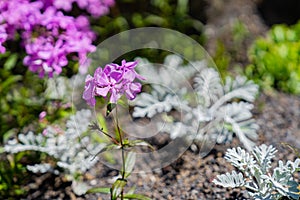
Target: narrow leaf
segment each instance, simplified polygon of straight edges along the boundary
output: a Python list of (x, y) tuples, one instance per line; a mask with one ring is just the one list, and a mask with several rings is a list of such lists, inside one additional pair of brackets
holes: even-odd
[(18, 54), (14, 53), (16, 54), (12, 54), (9, 56), (4, 64), (4, 69), (6, 70), (10, 70), (14, 68), (17, 62), (18, 58)]
[(150, 144), (142, 140), (126, 140), (125, 146), (129, 147), (144, 146), (148, 147), (149, 148), (153, 151), (155, 150), (153, 146)]
[(119, 145), (115, 144), (109, 144), (107, 145), (101, 149), (98, 153), (96, 153), (92, 159), (92, 160), (96, 158), (95, 157), (104, 152), (107, 151), (120, 149), (121, 147)]
[(109, 194), (110, 192), (110, 188), (106, 188), (96, 187), (98, 188), (93, 188), (89, 189), (86, 193), (100, 193)]
[(133, 152), (129, 152), (126, 157), (125, 160), (125, 178), (126, 178), (130, 175), (133, 170), (136, 160), (136, 153)]
[(129, 191), (127, 192), (128, 196), (130, 194), (134, 194), (136, 187), (134, 186), (132, 187), (131, 187)]
[(125, 194), (124, 197), (126, 199), (130, 199), (145, 200), (152, 200), (150, 198), (140, 194)]
[(111, 198), (112, 200), (116, 200), (121, 193), (127, 182), (126, 180), (118, 179), (117, 179), (112, 186), (111, 191)]

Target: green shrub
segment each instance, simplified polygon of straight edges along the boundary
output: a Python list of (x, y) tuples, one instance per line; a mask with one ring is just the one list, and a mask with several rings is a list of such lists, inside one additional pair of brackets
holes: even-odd
[(268, 32), (266, 37), (257, 39), (252, 46), (249, 51), (249, 58), (251, 63), (246, 69), (246, 75), (251, 78), (256, 80), (263, 88), (268, 89), (275, 88), (288, 93), (296, 94), (300, 94), (300, 22), (294, 26), (288, 27), (284, 25), (276, 25)]
[[(28, 174), (27, 174), (25, 166), (23, 166), (20, 162), (25, 153), (26, 152), (21, 152), (21, 153), (15, 155), (15, 156), (11, 155), (7, 155), (3, 153), (0, 154), (0, 198), (3, 199), (13, 199), (22, 195), (26, 194), (26, 190), (21, 186), (27, 181), (28, 181)], [(2, 152), (3, 150), (1, 147), (0, 151)]]
[(37, 77), (33, 74), (27, 71), (27, 68), (22, 65), (19, 53), (13, 53), (7, 52), (0, 56), (0, 96), (1, 94), (0, 103), (0, 110), (1, 114), (0, 119), (0, 144), (5, 139), (3, 138), (6, 133), (13, 132), (15, 133), (21, 131), (21, 129), (27, 126), (35, 120), (33, 119), (38, 119), (39, 112), (43, 111), (43, 106), (46, 100), (37, 98), (40, 96), (44, 89), (44, 85), (42, 80)]
[(157, 0), (116, 0), (116, 5), (112, 9), (111, 13), (96, 20), (92, 20), (93, 29), (99, 34), (99, 42), (100, 42), (108, 37), (123, 31), (135, 28), (146, 27), (160, 27), (173, 29), (188, 35), (198, 42), (202, 43), (204, 42), (203, 27), (203, 23), (191, 15), (191, 6), (189, 0), (163, 0), (165, 1)]
[(39, 115), (42, 111), (46, 111), (47, 115), (46, 119), (51, 122), (59, 119), (71, 111), (70, 106), (66, 108), (64, 106), (69, 100), (64, 96), (60, 98), (54, 98), (53, 95), (49, 95), (49, 90), (51, 89), (53, 94), (59, 86), (53, 86), (49, 89), (50, 82), (52, 79), (52, 82), (58, 81), (58, 78), (50, 79), (41, 79), (35, 74), (27, 70), (27, 67), (23, 66), (21, 58), (23, 53), (17, 52), (18, 53), (7, 52), (4, 54), (0, 55), (0, 114), (0, 145), (9, 138), (20, 132), (26, 132), (29, 130), (36, 130), (41, 131), (43, 124), (39, 122)]

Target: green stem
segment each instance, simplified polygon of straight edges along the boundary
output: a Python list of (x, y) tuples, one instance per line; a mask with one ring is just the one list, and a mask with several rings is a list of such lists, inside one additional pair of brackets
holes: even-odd
[(94, 130), (96, 130), (101, 133), (108, 137), (111, 141), (118, 145), (119, 145), (119, 142), (113, 137), (107, 133), (102, 130), (97, 124), (96, 121), (94, 124), (90, 125), (90, 129), (91, 128)]
[[(122, 153), (122, 169), (123, 167), (122, 172), (122, 180), (125, 180), (125, 159), (123, 145), (121, 149)], [(121, 200), (123, 200), (124, 196), (124, 191), (122, 186), (121, 196)]]
[[(122, 160), (122, 172), (121, 177), (122, 175), (122, 180), (125, 180), (125, 161), (124, 148), (122, 135), (119, 125), (118, 117), (117, 106), (116, 107), (116, 119), (117, 133), (118, 131), (121, 146)], [(122, 187), (121, 196), (121, 200), (125, 199), (124, 198), (124, 191)]]
[(101, 130), (99, 131), (102, 133), (106, 136), (110, 138), (112, 142), (116, 143), (114, 144), (119, 144), (117, 140), (113, 137)]

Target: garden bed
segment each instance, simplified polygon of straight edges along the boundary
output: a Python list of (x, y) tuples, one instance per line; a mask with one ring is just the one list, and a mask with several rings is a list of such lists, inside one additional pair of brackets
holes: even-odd
[[(222, 144), (216, 144), (212, 150), (205, 156), (201, 156), (190, 148), (177, 160), (173, 163), (161, 169), (152, 172), (133, 174), (128, 179), (128, 189), (132, 186), (136, 186), (136, 193), (143, 194), (153, 199), (233, 199), (248, 199), (249, 197), (244, 188), (240, 189), (229, 189), (215, 185), (212, 181), (218, 175), (234, 170), (235, 168), (223, 159), (227, 148), (242, 146), (241, 142), (235, 137), (231, 143)], [(230, 73), (234, 74), (238, 73), (236, 69), (237, 67), (241, 68), (249, 64), (247, 48), (248, 49), (256, 37), (265, 35), (269, 28), (266, 24), (270, 25), (273, 23), (270, 19), (270, 9), (265, 4), (261, 4), (262, 1), (242, 0), (230, 0), (225, 2), (224, 1), (201, 1), (198, 6), (203, 6), (201, 15), (198, 18), (205, 21), (204, 29), (207, 39), (204, 46), (215, 59), (219, 41), (224, 47), (226, 52), (221, 53), (221, 56), (229, 56), (228, 64)], [(256, 145), (265, 144), (275, 146), (278, 150), (277, 156), (274, 159), (275, 163), (280, 160), (294, 160), (298, 157), (296, 149), (300, 149), (300, 96), (274, 91), (265, 91), (260, 94), (255, 101), (253, 113), (255, 119), (260, 127), (258, 130), (259, 139), (256, 141)], [(75, 195), (72, 190), (71, 183), (62, 176), (49, 173), (41, 174), (35, 174), (31, 173), (31, 179), (23, 188), (29, 192), (23, 199), (76, 199), (105, 200), (111, 197), (107, 194), (86, 194), (79, 196)], [(110, 168), (99, 162), (84, 175), (84, 180), (90, 185), (94, 187), (107, 187), (113, 184), (114, 178), (118, 176), (118, 171)], [(237, 35), (242, 37), (241, 42), (237, 42), (236, 38), (234, 38), (233, 29), (238, 23), (242, 23), (246, 31), (242, 33), (238, 32)], [(160, 138), (160, 144), (166, 143), (169, 138)], [(300, 182), (300, 171), (296, 175), (296, 181)], [(288, 18), (288, 23), (294, 19)], [(195, 13), (194, 7), (191, 14)], [(268, 21), (264, 21), (263, 17)]]
[[(206, 156), (202, 158), (195, 152), (188, 150), (175, 162), (164, 168), (151, 173), (137, 174), (133, 174), (129, 180), (129, 184), (136, 185), (136, 191), (153, 199), (244, 199), (249, 197), (244, 190), (236, 189), (227, 189), (213, 184), (212, 180), (218, 175), (235, 169), (223, 158), (227, 148), (236, 147), (241, 145), (236, 138), (231, 144), (221, 145), (216, 145), (212, 151)], [(300, 129), (299, 125), (300, 111), (300, 97), (297, 97), (282, 93), (275, 93), (271, 95), (262, 94), (256, 102), (255, 117), (260, 127), (258, 145), (263, 143), (274, 146), (278, 149), (278, 153), (274, 161), (283, 160), (294, 160), (296, 157), (295, 151), (285, 144), (286, 143), (296, 148), (300, 149)], [(88, 194), (81, 197), (76, 197), (71, 188), (70, 183), (65, 183), (58, 177), (54, 177), (47, 174), (40, 177), (35, 175), (35, 185), (36, 190), (32, 190), (26, 199), (104, 199), (108, 199), (109, 195), (97, 194)], [(98, 187), (103, 187), (112, 184), (112, 178), (117, 176), (118, 172), (107, 167), (100, 163), (86, 174), (85, 178), (89, 182)], [(300, 173), (297, 174), (297, 180), (300, 181)]]

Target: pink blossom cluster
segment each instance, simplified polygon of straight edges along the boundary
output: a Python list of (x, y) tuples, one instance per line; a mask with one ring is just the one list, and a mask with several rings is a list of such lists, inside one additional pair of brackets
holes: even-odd
[[(114, 5), (114, 0), (51, 0), (53, 1), (50, 0), (55, 7), (66, 11), (71, 11), (72, 9), (72, 4), (75, 3), (77, 4), (80, 9), (85, 10), (89, 13), (94, 17), (99, 17), (103, 15), (108, 14), (109, 10), (109, 6), (110, 7)], [(49, 2), (49, 0), (45, 0), (43, 1)]]
[(83, 93), (83, 99), (86, 100), (87, 104), (91, 106), (95, 106), (96, 102), (95, 96), (109, 97), (111, 103), (116, 103), (121, 96), (125, 94), (127, 99), (131, 100), (135, 99), (136, 95), (141, 91), (141, 84), (138, 82), (133, 82), (136, 78), (141, 80), (145, 79), (137, 73), (134, 68), (137, 66), (137, 62), (126, 62), (124, 59), (120, 65), (112, 63), (107, 65), (103, 69), (100, 67), (97, 68), (94, 73), (94, 77), (87, 75), (85, 82), (85, 89)]
[(55, 74), (60, 74), (63, 67), (67, 65), (69, 59), (79, 62), (81, 72), (85, 72), (87, 66), (84, 65), (87, 58), (88, 53), (95, 51), (95, 47), (92, 43), (95, 38), (95, 35), (90, 28), (90, 24), (87, 16), (81, 15), (77, 17), (66, 15), (63, 11), (72, 11), (72, 3), (76, 2), (80, 8), (85, 9), (93, 16), (97, 17), (107, 13), (109, 8), (115, 2), (112, 0), (40, 0), (36, 1), (24, 0), (0, 0), (0, 53), (5, 53), (6, 49), (5, 44), (6, 40), (15, 40), (19, 34), (22, 44), (27, 54), (23, 61), (24, 65), (28, 66), (29, 70), (38, 73), (41, 78), (47, 75), (51, 77)]

